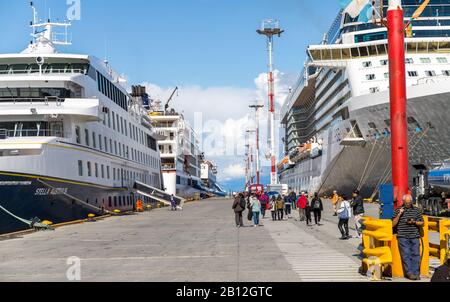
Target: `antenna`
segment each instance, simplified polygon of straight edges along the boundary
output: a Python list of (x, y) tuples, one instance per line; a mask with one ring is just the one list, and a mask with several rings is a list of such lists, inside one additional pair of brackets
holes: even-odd
[[(49, 8), (49, 17), (47, 18), (47, 22), (41, 22), (38, 18), (38, 14), (35, 6), (33, 1), (31, 1), (30, 6), (33, 12), (33, 20), (30, 24), (31, 29), (32, 27), (32, 32), (31, 36), (34, 38), (34, 42), (44, 44), (50, 44), (50, 46), (57, 45), (69, 45), (73, 44), (69, 40), (69, 36), (68, 29), (71, 25), (71, 22), (64, 23), (60, 22), (52, 23), (50, 17), (51, 11)], [(60, 31), (56, 31), (56, 29), (60, 29)], [(47, 5), (46, 1), (44, 5)]]

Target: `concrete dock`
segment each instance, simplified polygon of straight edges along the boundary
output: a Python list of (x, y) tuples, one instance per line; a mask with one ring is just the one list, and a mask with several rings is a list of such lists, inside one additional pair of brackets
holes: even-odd
[[(172, 212), (166, 208), (129, 216), (113, 217), (96, 222), (68, 226), (52, 231), (29, 234), (15, 239), (0, 241), (0, 281), (67, 281), (68, 257), (78, 257), (81, 261), (81, 281), (88, 282), (106, 281), (191, 282), (225, 282), (246, 281), (250, 282), (325, 281), (370, 281), (357, 273), (360, 262), (358, 255), (359, 240), (339, 241), (340, 234), (337, 228), (337, 218), (332, 216), (331, 204), (326, 201), (323, 226), (307, 227), (305, 223), (294, 220), (274, 222), (267, 218), (261, 221), (265, 226), (255, 228), (245, 219), (246, 228), (236, 229), (234, 222), (234, 214), (231, 209), (232, 201), (220, 198), (186, 204), (183, 211)], [(378, 208), (374, 205), (366, 205), (368, 215), (376, 215)], [(294, 219), (299, 215), (294, 212)]]

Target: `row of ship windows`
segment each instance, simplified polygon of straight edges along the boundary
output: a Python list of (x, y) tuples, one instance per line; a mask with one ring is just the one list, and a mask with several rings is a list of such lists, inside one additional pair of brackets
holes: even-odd
[(148, 177), (152, 178), (150, 181), (154, 184), (158, 182), (158, 180), (154, 179), (153, 180), (154, 176), (145, 174), (121, 169), (117, 168), (112, 168), (112, 176), (111, 173), (111, 167), (96, 163), (86, 162), (86, 174), (85, 176), (84, 163), (81, 159), (78, 162), (78, 173), (80, 177), (92, 177), (117, 181), (122, 181), (136, 180), (144, 182), (149, 181)]
[[(118, 143), (117, 141), (103, 137), (99, 133), (98, 138), (95, 132), (90, 133), (88, 129), (85, 129), (84, 137), (85, 144), (87, 147), (91, 147), (95, 149), (116, 155), (117, 156), (124, 157), (130, 160), (130, 148), (124, 144)], [(131, 160), (134, 161), (151, 166), (154, 168), (158, 168), (160, 164), (159, 160), (156, 158), (132, 148), (131, 149)], [(76, 136), (76, 140), (77, 144), (81, 144), (81, 131), (79, 126), (76, 126), (75, 130)], [(92, 146), (91, 143), (91, 137), (92, 139)]]
[(98, 90), (119, 106), (126, 111), (128, 111), (128, 98), (126, 94), (124, 93), (98, 71), (97, 72), (97, 76)]
[[(440, 64), (448, 63), (448, 59), (445, 57), (439, 57), (435, 60), (437, 60), (437, 63), (442, 63)], [(423, 64), (428, 64), (432, 63), (432, 62), (431, 58), (420, 58), (420, 62)], [(366, 61), (362, 63), (362, 64), (364, 68), (368, 68), (373, 66), (373, 62), (371, 61)], [(405, 64), (414, 64), (414, 62), (415, 62), (413, 58), (406, 58), (405, 60)], [(380, 65), (383, 66), (387, 66), (389, 61), (385, 59), (384, 60), (380, 60)]]
[(104, 108), (107, 112), (104, 112), (103, 125), (109, 127), (125, 136), (129, 137), (135, 141), (155, 151), (156, 151), (157, 146), (156, 140), (142, 130), (137, 127), (133, 125), (121, 116), (119, 114), (115, 114), (114, 111), (110, 111), (108, 108)]
[[(425, 76), (429, 77), (433, 77), (438, 75), (437, 74), (436, 71), (432, 70), (428, 70), (426, 71), (425, 72)], [(417, 77), (419, 76), (419, 72), (417, 71), (407, 71), (408, 76), (411, 77)], [(367, 73), (366, 78), (368, 81), (376, 80), (376, 75), (374, 74), (368, 74)], [(450, 70), (442, 70), (442, 76), (450, 76)], [(389, 78), (389, 72), (385, 73), (384, 74), (384, 78), (387, 79)]]

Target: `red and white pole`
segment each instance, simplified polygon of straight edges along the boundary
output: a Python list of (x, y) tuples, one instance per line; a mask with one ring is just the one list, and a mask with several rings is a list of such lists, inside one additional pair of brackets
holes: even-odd
[(403, 206), (403, 196), (408, 193), (409, 189), (408, 164), (409, 163), (407, 121), (407, 102), (406, 89), (405, 66), (405, 27), (403, 10), (401, 4), (401, 0), (389, 0), (389, 6), (387, 14), (388, 39), (389, 57), (390, 85), (391, 128), (392, 138), (392, 176), (394, 191), (395, 208)]
[(269, 50), (269, 71), (268, 75), (269, 93), (269, 113), (270, 135), (270, 147), (271, 169), (271, 185), (278, 184), (278, 179), (276, 169), (276, 150), (275, 127), (275, 90), (274, 86), (273, 63), (273, 36), (269, 36), (268, 46)]
[(257, 108), (256, 111), (256, 122), (257, 126), (256, 135), (256, 171), (257, 185), (261, 185), (260, 170), (260, 138), (259, 119), (259, 108)]

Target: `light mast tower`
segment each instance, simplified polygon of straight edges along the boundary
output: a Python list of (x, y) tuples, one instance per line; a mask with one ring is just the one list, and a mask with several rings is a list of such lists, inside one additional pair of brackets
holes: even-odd
[(268, 135), (268, 143), (270, 147), (270, 151), (269, 155), (271, 162), (271, 185), (278, 184), (278, 179), (276, 169), (276, 152), (275, 129), (275, 91), (274, 87), (273, 64), (273, 40), (274, 36), (280, 37), (284, 31), (280, 28), (278, 20), (266, 20), (262, 22), (261, 29), (257, 30), (258, 34), (266, 36), (267, 40), (269, 59), (268, 88), (269, 86), (269, 107), (268, 124), (269, 122), (270, 135)]
[(260, 174), (261, 176), (260, 165), (260, 124), (259, 117), (260, 109), (264, 108), (264, 105), (259, 105), (257, 101), (256, 104), (257, 105), (253, 105), (249, 106), (250, 108), (255, 110), (256, 134), (256, 160), (255, 158), (256, 164), (256, 185), (261, 185), (261, 179)]

